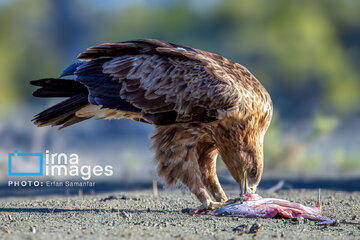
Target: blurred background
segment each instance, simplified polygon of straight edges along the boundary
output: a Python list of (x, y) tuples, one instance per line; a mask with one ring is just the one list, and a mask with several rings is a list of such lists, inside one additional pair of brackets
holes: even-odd
[[(60, 100), (35, 99), (31, 94), (35, 87), (29, 85), (30, 80), (48, 77), (57, 77), (67, 66), (76, 61), (76, 56), (88, 47), (106, 42), (115, 42), (138, 38), (155, 38), (220, 54), (247, 67), (260, 81), (271, 95), (274, 106), (274, 117), (265, 138), (265, 159), (264, 182), (268, 179), (296, 178), (302, 181), (309, 178), (334, 179), (360, 176), (360, 2), (355, 0), (298, 1), (280, 0), (271, 1), (265, 0), (246, 1), (232, 0), (125, 0), (121, 1), (111, 0), (104, 1), (88, 0), (0, 0), (0, 184), (7, 184), (7, 153), (16, 150), (20, 152), (44, 152), (46, 148), (53, 152), (78, 153), (82, 164), (114, 165), (114, 176), (100, 181), (111, 181), (119, 185), (127, 183), (149, 183), (156, 178), (156, 171), (149, 145), (152, 127), (147, 125), (126, 120), (100, 120), (92, 119), (59, 131), (53, 127), (37, 128), (30, 121), (32, 116)], [(222, 162), (218, 161), (218, 171), (222, 182), (233, 183)]]

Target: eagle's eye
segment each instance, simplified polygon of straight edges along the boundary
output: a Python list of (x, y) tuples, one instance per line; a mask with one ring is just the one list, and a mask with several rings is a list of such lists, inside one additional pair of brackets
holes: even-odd
[(257, 168), (256, 167), (252, 167), (250, 170), (249, 175), (251, 177), (255, 177), (257, 174)]

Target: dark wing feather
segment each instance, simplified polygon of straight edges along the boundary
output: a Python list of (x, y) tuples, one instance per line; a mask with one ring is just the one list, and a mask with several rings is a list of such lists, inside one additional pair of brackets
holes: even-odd
[(75, 72), (77, 81), (83, 84), (88, 88), (89, 94), (89, 103), (97, 105), (101, 105), (107, 108), (123, 110), (123, 111), (140, 112), (142, 111), (135, 107), (128, 102), (120, 98), (120, 92), (122, 85), (116, 82), (112, 81), (112, 77), (108, 74), (103, 73), (103, 66), (106, 62), (111, 60), (111, 58), (101, 58), (86, 62), (85, 62), (77, 68)]
[[(239, 92), (235, 85), (235, 77), (228, 69), (233, 62), (216, 55), (185, 47), (156, 40), (143, 39), (124, 42), (117, 44), (105, 44), (90, 48), (85, 52), (79, 55), (78, 59), (88, 61), (76, 69), (77, 80), (89, 88), (91, 103), (107, 106), (111, 101), (125, 103), (137, 110), (141, 111), (145, 119), (156, 124), (169, 124), (179, 122), (199, 121), (204, 122), (215, 121), (217, 117), (218, 110), (226, 110), (235, 106), (239, 101)], [(121, 106), (116, 109), (124, 110)]]

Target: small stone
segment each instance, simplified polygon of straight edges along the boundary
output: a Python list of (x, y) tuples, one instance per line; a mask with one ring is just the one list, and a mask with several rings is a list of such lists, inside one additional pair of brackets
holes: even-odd
[(341, 223), (337, 220), (333, 219), (331, 220), (327, 220), (316, 223), (316, 225), (320, 226), (324, 226), (326, 228), (328, 226), (337, 226)]
[(29, 231), (34, 234), (36, 233), (36, 228), (32, 226), (30, 226)]
[(291, 221), (293, 224), (299, 224), (299, 222), (298, 218), (292, 218)]
[(232, 229), (232, 231), (237, 232), (241, 235), (246, 234), (244, 233), (249, 233), (250, 229), (249, 225), (247, 224), (244, 224), (240, 225)]
[(131, 218), (131, 214), (129, 214), (124, 211), (120, 211), (119, 213), (123, 218), (127, 218), (127, 219)]
[(126, 196), (124, 195), (119, 199), (123, 200), (127, 200), (130, 199)]
[(249, 232), (250, 233), (257, 233), (262, 227), (262, 225), (256, 222), (250, 227)]
[(111, 200), (115, 200), (119, 198), (115, 197), (117, 196), (111, 195), (105, 198), (100, 199), (100, 202), (105, 202)]
[(14, 222), (15, 221), (10, 214), (9, 216), (8, 214), (8, 218), (10, 222)]
[(0, 228), (0, 229), (2, 232), (10, 234), (12, 232), (6, 227), (4, 226)]
[(302, 217), (298, 217), (296, 218), (292, 218), (291, 220), (293, 224), (303, 224), (304, 222), (304, 218)]

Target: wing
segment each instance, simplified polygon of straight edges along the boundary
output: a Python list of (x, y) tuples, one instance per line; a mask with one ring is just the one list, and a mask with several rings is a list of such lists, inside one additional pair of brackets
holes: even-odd
[(239, 70), (246, 72), (240, 74), (234, 70), (241, 66), (217, 55), (186, 47), (155, 40), (144, 39), (123, 42), (116, 44), (106, 44), (89, 48), (86, 52), (79, 54), (78, 59), (86, 61), (75, 69), (76, 80), (87, 86), (89, 90), (89, 99), (90, 103), (111, 109), (136, 113), (140, 112), (144, 121), (160, 125), (194, 121), (201, 122), (210, 122), (219, 119), (219, 111), (226, 111), (238, 106), (241, 98), (241, 87), (239, 88), (239, 79), (246, 78), (246, 74), (251, 74), (244, 68)]

